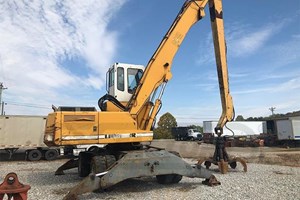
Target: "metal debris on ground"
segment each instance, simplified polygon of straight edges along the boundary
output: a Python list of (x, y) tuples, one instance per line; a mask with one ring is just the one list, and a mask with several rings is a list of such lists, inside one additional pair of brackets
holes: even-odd
[(6, 194), (9, 200), (13, 199), (16, 200), (27, 200), (27, 193), (30, 188), (32, 188), (28, 185), (25, 185), (19, 182), (18, 178), (16, 173), (12, 172), (8, 174), (7, 174), (3, 182), (3, 183), (0, 184), (0, 200), (3, 200)]

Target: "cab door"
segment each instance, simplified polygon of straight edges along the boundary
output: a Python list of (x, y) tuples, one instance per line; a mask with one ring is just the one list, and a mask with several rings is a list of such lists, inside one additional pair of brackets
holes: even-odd
[(106, 82), (107, 88), (107, 90), (108, 94), (114, 97), (115, 97), (115, 87), (114, 89), (115, 85), (115, 70), (114, 66), (112, 67), (111, 67), (107, 73), (106, 77), (107, 83)]

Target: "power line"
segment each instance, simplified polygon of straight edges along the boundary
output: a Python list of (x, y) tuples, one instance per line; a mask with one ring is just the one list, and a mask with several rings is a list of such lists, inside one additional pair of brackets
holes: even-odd
[(205, 116), (201, 117), (174, 117), (177, 119), (218, 119), (218, 117), (212, 117)]
[(26, 107), (38, 108), (47, 109), (52, 109), (50, 108), (52, 107), (43, 105), (31, 104), (22, 103), (10, 102), (5, 102), (9, 105), (19, 106)]
[(12, 104), (25, 105), (36, 106), (45, 107), (49, 107), (49, 105), (41, 104), (37, 104), (31, 103), (23, 102), (9, 101), (8, 103)]
[(276, 107), (272, 107), (268, 109), (272, 112), (272, 117), (274, 114), (274, 110), (275, 112)]

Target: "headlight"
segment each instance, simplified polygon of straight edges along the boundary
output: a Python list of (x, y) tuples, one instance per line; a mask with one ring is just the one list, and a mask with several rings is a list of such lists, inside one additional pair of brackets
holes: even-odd
[(53, 135), (52, 134), (49, 134), (45, 135), (45, 136), (44, 140), (47, 141), (53, 141)]

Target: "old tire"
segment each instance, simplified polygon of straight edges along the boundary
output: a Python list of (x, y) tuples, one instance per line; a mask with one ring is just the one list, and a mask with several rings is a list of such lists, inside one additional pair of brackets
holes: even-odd
[[(164, 175), (157, 175), (156, 178), (158, 183), (163, 184), (174, 184), (180, 182), (182, 179), (182, 175), (174, 174), (168, 174)], [(180, 158), (181, 158), (180, 154), (178, 152), (174, 151), (169, 151), (169, 153), (170, 153)]]
[(211, 162), (209, 161), (205, 161), (204, 164), (206, 167), (206, 169), (209, 169), (211, 165)]
[(97, 153), (99, 151), (99, 147), (97, 146), (92, 146), (89, 148), (88, 149), (89, 152)]
[(91, 173), (97, 174), (98, 173), (104, 172), (106, 167), (106, 165), (105, 161), (104, 156), (94, 156), (91, 161)]
[(46, 151), (45, 155), (45, 159), (49, 161), (51, 160), (55, 160), (58, 156), (59, 154), (57, 150), (55, 149), (50, 149)]
[(42, 152), (40, 150), (36, 149), (32, 150), (31, 150), (28, 152), (27, 159), (31, 161), (37, 161), (41, 159), (42, 157)]
[(102, 172), (107, 171), (107, 169), (111, 167), (116, 161), (116, 159), (114, 155), (107, 155), (103, 156), (94, 156), (91, 161), (91, 173), (97, 174)]
[(182, 176), (177, 174), (168, 174), (164, 175), (157, 175), (156, 178), (158, 183), (163, 184), (174, 184), (180, 182), (182, 178)]
[(84, 177), (88, 176), (91, 170), (90, 161), (91, 161), (89, 157), (89, 154), (88, 154), (84, 152), (80, 152), (78, 158), (78, 173), (80, 177)]

